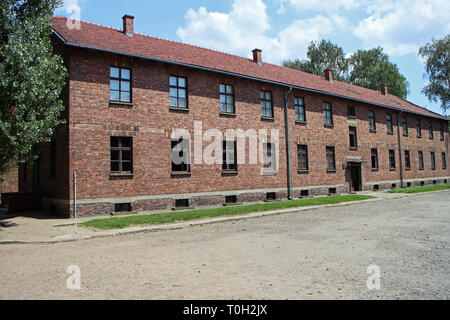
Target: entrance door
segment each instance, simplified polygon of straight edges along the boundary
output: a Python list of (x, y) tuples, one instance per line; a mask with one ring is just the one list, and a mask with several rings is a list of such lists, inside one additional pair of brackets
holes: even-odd
[(352, 163), (350, 169), (350, 173), (351, 177), (350, 182), (351, 180), (351, 190), (356, 192), (357, 191), (362, 191), (362, 187), (361, 170), (361, 164), (357, 163)]
[(32, 168), (33, 173), (32, 182), (32, 190), (35, 194), (36, 193), (40, 192), (40, 160), (38, 157), (38, 159), (34, 161), (33, 166), (33, 170)]

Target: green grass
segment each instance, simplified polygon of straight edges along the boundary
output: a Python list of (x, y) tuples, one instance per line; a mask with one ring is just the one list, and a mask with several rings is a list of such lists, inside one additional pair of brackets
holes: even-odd
[(102, 219), (97, 219), (81, 223), (82, 226), (91, 227), (102, 229), (121, 229), (128, 226), (148, 224), (155, 225), (210, 217), (227, 216), (232, 216), (258, 212), (299, 207), (320, 205), (335, 204), (345, 202), (373, 199), (375, 197), (360, 195), (344, 195), (342, 196), (335, 196), (323, 197), (300, 200), (275, 202), (260, 204), (233, 206), (209, 209), (202, 209), (183, 211), (178, 211), (147, 215), (131, 216)]
[(440, 185), (435, 185), (423, 186), (407, 188), (391, 190), (387, 192), (391, 193), (417, 193), (433, 191), (437, 191), (441, 190), (450, 189), (450, 184), (444, 184)]

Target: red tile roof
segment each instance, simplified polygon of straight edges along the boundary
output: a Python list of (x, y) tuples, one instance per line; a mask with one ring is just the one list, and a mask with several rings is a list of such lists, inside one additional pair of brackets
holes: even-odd
[(70, 29), (67, 24), (67, 17), (53, 17), (53, 29), (68, 45), (86, 47), (99, 50), (112, 51), (123, 54), (165, 61), (171, 63), (185, 64), (193, 67), (202, 68), (214, 71), (231, 73), (236, 75), (253, 78), (320, 92), (392, 108), (436, 118), (448, 119), (443, 116), (392, 95), (383, 96), (380, 92), (337, 81), (329, 82), (322, 77), (264, 62), (261, 66), (249, 59), (194, 46), (143, 35), (136, 33), (133, 38), (126, 35), (121, 30), (81, 21), (81, 29)]

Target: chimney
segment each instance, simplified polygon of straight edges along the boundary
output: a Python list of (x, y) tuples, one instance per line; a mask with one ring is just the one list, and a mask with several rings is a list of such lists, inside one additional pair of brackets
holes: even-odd
[(134, 36), (134, 16), (128, 15), (127, 14), (123, 16), (123, 33), (124, 33), (129, 36), (132, 37)]
[(253, 52), (253, 61), (259, 65), (262, 65), (262, 50), (258, 49), (254, 49)]
[(381, 93), (386, 96), (388, 95), (388, 88), (387, 86), (383, 84), (381, 87)]
[(327, 69), (324, 71), (325, 75), (325, 79), (330, 82), (333, 82), (333, 75), (332, 70), (328, 69)]

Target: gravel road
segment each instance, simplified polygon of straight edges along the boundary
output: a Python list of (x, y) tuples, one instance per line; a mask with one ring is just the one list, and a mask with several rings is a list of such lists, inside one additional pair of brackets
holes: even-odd
[[(380, 202), (355, 204), (346, 207), (326, 208), (303, 212), (194, 227), (180, 230), (137, 234), (119, 237), (46, 245), (0, 245), (0, 299), (450, 299), (450, 191), (445, 191)], [(81, 271), (81, 290), (68, 290), (66, 284), (68, 266), (77, 265)], [(381, 269), (381, 290), (368, 290), (366, 283), (369, 276), (367, 269), (372, 264)]]

